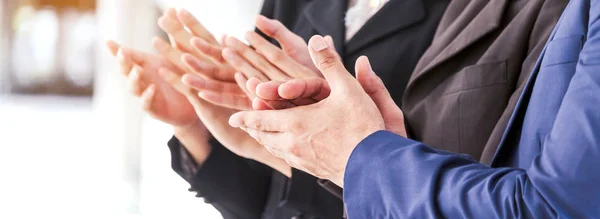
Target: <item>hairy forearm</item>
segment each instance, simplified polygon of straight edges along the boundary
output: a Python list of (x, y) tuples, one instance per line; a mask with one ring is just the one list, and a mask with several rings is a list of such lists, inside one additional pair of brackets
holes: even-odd
[(198, 165), (202, 165), (211, 153), (212, 148), (209, 143), (210, 135), (199, 119), (198, 121), (190, 125), (185, 126), (181, 127), (174, 127), (174, 134), (177, 138), (182, 144), (196, 162)]

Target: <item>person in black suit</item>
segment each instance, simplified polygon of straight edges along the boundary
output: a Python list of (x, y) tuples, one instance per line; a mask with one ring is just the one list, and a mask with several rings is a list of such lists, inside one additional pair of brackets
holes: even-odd
[[(108, 44), (114, 54), (118, 54), (124, 74), (129, 78), (132, 92), (144, 100), (144, 107), (154, 117), (178, 127), (195, 127), (185, 130), (176, 128), (176, 136), (168, 143), (171, 150), (173, 169), (191, 184), (191, 189), (218, 209), (225, 218), (343, 218), (343, 201), (327, 191), (317, 183), (316, 178), (304, 172), (287, 167), (277, 168), (283, 163), (279, 160), (263, 160), (246, 154), (247, 148), (233, 148), (239, 138), (232, 132), (227, 132), (222, 126), (207, 124), (210, 119), (226, 117), (215, 112), (224, 110), (190, 96), (198, 96), (193, 93), (184, 97), (175, 95), (172, 90), (163, 87), (153, 75), (161, 68), (182, 72), (193, 63), (189, 62), (182, 63), (180, 58), (170, 59), (167, 54), (172, 51), (165, 47), (164, 42), (157, 41), (154, 46), (164, 54), (162, 58), (122, 48), (115, 44)], [(285, 27), (306, 41), (315, 34), (329, 35), (346, 68), (351, 69), (358, 57), (364, 55), (371, 56), (373, 68), (383, 80), (395, 101), (399, 103), (407, 82), (416, 64), (431, 42), (437, 26), (449, 1), (429, 0), (351, 1), (337, 0), (266, 0), (260, 13), (266, 17), (280, 21)], [(175, 49), (195, 55), (194, 49), (211, 44), (218, 48), (213, 36), (192, 24), (191, 32), (195, 35), (204, 35), (201, 41), (185, 41), (175, 44)], [(346, 17), (347, 9), (366, 5), (375, 8), (360, 8), (357, 17), (359, 25), (348, 21)], [(174, 39), (180, 35), (167, 27), (170, 21), (167, 15), (162, 18), (162, 26)], [(227, 64), (222, 62), (214, 72), (217, 80), (231, 79), (220, 74)], [(181, 12), (177, 17), (187, 27), (190, 21)], [(202, 122), (192, 116), (196, 112)], [(154, 108), (167, 113), (159, 114)], [(205, 107), (189, 107), (195, 104)], [(205, 60), (200, 54), (197, 58)], [(232, 136), (224, 139), (225, 134)], [(210, 144), (205, 142), (210, 138)], [(202, 147), (197, 145), (211, 145)]]

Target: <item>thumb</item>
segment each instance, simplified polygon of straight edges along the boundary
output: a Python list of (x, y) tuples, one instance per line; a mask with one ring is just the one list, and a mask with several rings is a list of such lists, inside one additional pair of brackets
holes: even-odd
[(266, 18), (265, 16), (260, 15), (256, 17), (255, 24), (258, 29), (263, 33), (268, 36), (276, 40), (283, 48), (292, 49), (306, 48), (306, 44), (303, 38), (292, 32), (284, 25), (280, 21)]
[(323, 37), (319, 35), (314, 35), (309, 41), (309, 50), (311, 58), (314, 64), (317, 68), (323, 75), (331, 87), (332, 91), (336, 89), (336, 87), (340, 86), (344, 86), (348, 85), (352, 83), (356, 83), (354, 79), (345, 68), (338, 56), (337, 51), (336, 53), (335, 48), (331, 47)]
[(108, 40), (107, 42), (106, 40), (106, 45), (110, 52), (113, 56), (116, 56), (121, 46), (116, 42), (112, 40)]
[(366, 56), (361, 56), (356, 63), (356, 76), (358, 81), (365, 91), (371, 98), (374, 102), (382, 115), (387, 130), (399, 135), (407, 137), (404, 121), (403, 111), (395, 104), (383, 82), (375, 73), (372, 69), (369, 61)]

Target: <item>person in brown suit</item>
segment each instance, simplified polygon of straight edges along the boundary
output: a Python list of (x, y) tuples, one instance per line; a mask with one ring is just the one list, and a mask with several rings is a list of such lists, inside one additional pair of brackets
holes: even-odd
[(444, 150), (467, 154), (488, 165), (495, 152), (520, 94), (551, 32), (569, 0), (476, 0), (453, 0), (449, 6), (439, 25), (432, 44), (421, 58), (409, 81), (402, 100), (402, 108), (405, 115), (407, 130), (411, 138)]

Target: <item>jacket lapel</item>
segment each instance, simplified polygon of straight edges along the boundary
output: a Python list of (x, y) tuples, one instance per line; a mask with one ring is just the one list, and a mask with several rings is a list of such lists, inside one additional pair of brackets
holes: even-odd
[(391, 0), (366, 22), (364, 26), (352, 37), (346, 45), (346, 55), (351, 54), (374, 42), (402, 29), (412, 26), (412, 25), (421, 21), (426, 17), (426, 12), (422, 0)]
[(347, 0), (315, 0), (309, 3), (304, 11), (304, 15), (308, 21), (316, 30), (321, 36), (329, 35), (333, 38), (336, 49), (341, 55), (343, 52), (345, 41), (345, 27), (344, 20), (345, 12), (348, 6)]
[[(425, 54), (424, 57), (429, 56), (434, 57), (429, 64), (414, 73), (409, 81), (408, 89), (414, 81), (431, 71), (432, 69), (453, 57), (478, 41), (501, 26), (502, 19), (508, 0), (490, 0), (474, 18), (469, 18), (470, 22), (457, 36), (446, 36), (443, 34), (433, 41), (449, 41), (450, 43), (446, 46), (437, 54)], [(429, 50), (433, 50), (436, 45), (432, 44)], [(446, 29), (452, 28), (452, 25)]]
[(495, 151), (493, 151), (493, 156), (486, 155), (486, 150), (481, 159), (481, 163), (491, 165), (489, 166), (495, 167), (499, 165), (503, 149), (509, 144), (517, 145), (520, 136), (519, 134), (521, 130), (523, 121), (529, 102), (537, 76), (540, 71), (542, 62), (543, 61), (548, 43), (553, 40), (564, 17), (561, 17), (554, 28), (542, 51), (530, 76), (527, 81), (525, 86), (515, 106), (515, 108), (510, 118), (502, 138)]

